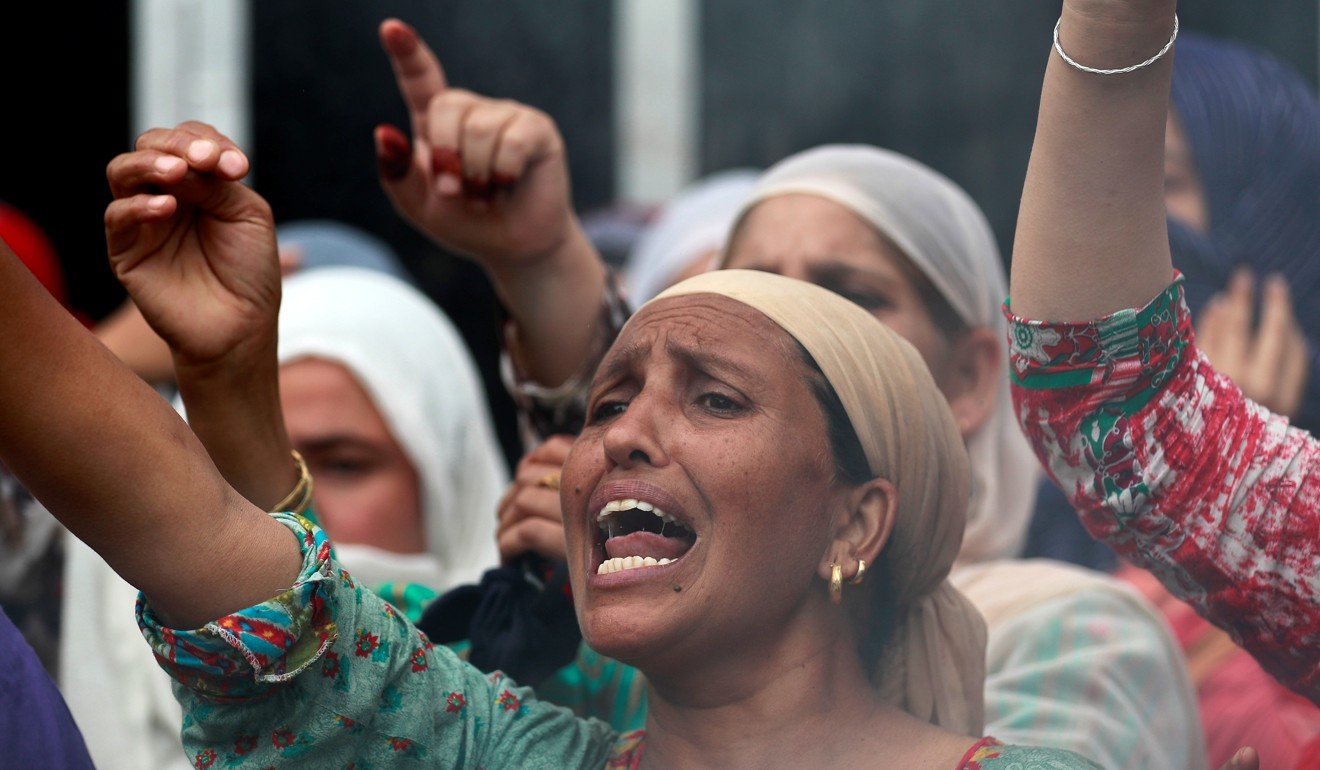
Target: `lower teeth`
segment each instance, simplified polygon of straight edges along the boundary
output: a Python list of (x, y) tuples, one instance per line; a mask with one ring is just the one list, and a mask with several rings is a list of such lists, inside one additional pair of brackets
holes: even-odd
[(656, 559), (652, 557), (629, 556), (627, 557), (616, 557), (604, 560), (598, 568), (597, 573), (604, 574), (650, 566), (659, 566), (669, 564), (673, 560), (666, 558)]

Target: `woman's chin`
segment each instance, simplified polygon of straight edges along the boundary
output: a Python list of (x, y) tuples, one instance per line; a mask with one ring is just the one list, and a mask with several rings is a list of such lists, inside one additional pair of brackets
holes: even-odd
[(580, 618), (584, 639), (593, 650), (600, 654), (640, 668), (659, 651), (666, 650), (671, 646), (668, 641), (674, 634), (670, 625), (661, 623), (654, 610), (642, 612), (621, 608), (601, 608), (584, 613)]

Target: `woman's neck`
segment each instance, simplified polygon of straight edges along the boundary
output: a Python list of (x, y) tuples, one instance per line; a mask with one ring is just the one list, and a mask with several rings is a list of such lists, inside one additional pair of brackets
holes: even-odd
[[(720, 656), (695, 666), (684, 666), (681, 675), (648, 674), (650, 685), (644, 767), (726, 768), (745, 767), (815, 766), (860, 757), (909, 758), (893, 766), (925, 767), (923, 760), (934, 756), (938, 761), (929, 767), (950, 770), (971, 740), (943, 731), (884, 704), (862, 667), (848, 622), (838, 612), (822, 612), (776, 639), (750, 643), (736, 655)], [(955, 752), (951, 761), (944, 762), (950, 751)]]

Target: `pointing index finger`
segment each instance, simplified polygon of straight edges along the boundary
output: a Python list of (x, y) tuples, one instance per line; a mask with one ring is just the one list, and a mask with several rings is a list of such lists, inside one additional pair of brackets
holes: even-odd
[(447, 88), (447, 83), (439, 60), (412, 27), (394, 18), (382, 22), (379, 32), (382, 45), (389, 57), (401, 93), (412, 118), (415, 141), (424, 134), (422, 123), (431, 99)]

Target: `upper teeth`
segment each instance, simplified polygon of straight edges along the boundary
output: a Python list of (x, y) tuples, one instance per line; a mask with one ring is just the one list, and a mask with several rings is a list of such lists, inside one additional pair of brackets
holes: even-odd
[(657, 559), (649, 556), (628, 556), (626, 557), (617, 557), (604, 560), (598, 567), (597, 574), (604, 574), (650, 566), (664, 566), (674, 561), (668, 558)]
[(598, 522), (603, 522), (609, 514), (634, 509), (653, 513), (667, 523), (677, 523), (676, 519), (651, 503), (631, 498), (610, 501), (602, 507), (597, 516)]

